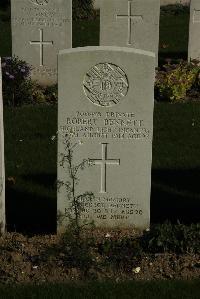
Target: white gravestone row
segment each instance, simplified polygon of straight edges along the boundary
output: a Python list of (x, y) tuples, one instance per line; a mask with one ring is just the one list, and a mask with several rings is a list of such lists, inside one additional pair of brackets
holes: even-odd
[(60, 50), (72, 47), (72, 0), (11, 0), (12, 28), (12, 50), (13, 54), (33, 66), (32, 74), (32, 78), (42, 84), (49, 85), (57, 82), (57, 55)]
[(188, 59), (195, 59), (200, 60), (200, 1), (198, 0), (191, 0), (190, 9), (190, 19), (189, 38), (188, 55)]
[[(59, 95), (58, 130), (59, 134), (58, 143), (58, 181), (60, 186), (58, 190), (58, 231), (64, 229), (69, 221), (68, 216), (70, 212), (72, 194), (79, 199), (82, 206), (81, 221), (94, 222), (97, 227), (134, 227), (141, 230), (149, 227), (150, 221), (150, 195), (153, 124), (153, 91), (155, 72), (155, 53), (123, 47), (108, 47), (90, 47), (61, 51), (59, 55), (58, 64), (59, 75), (58, 79)], [(71, 164), (77, 165), (88, 159), (90, 166), (84, 168), (80, 174), (78, 185), (72, 190), (73, 181), (70, 176), (69, 163), (62, 163), (64, 157), (68, 155), (65, 138), (66, 134), (72, 144), (73, 152)], [(92, 200), (89, 196), (84, 197), (89, 191), (95, 196)]]
[(0, 233), (4, 233), (5, 229), (5, 176), (4, 157), (4, 134), (3, 115), (3, 108), (2, 89), (2, 83), (1, 64), (1, 58), (0, 61)]
[[(60, 50), (72, 47), (72, 0), (11, 0), (12, 26), (12, 44), (13, 54), (33, 66), (32, 74), (32, 78), (42, 84), (47, 85), (53, 84), (57, 82), (57, 55)], [(159, 0), (101, 0), (101, 12), (100, 45), (128, 46), (154, 52), (158, 55), (159, 29), (159, 19), (160, 5)]]

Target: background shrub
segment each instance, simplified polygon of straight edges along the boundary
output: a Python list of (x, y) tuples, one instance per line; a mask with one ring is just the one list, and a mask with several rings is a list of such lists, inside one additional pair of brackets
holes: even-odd
[(20, 60), (16, 57), (7, 57), (2, 59), (2, 68), (3, 90), (3, 95), (4, 105), (14, 107), (32, 103), (35, 104), (41, 104), (45, 103), (52, 104), (57, 103), (58, 95), (57, 84), (50, 86), (41, 86), (36, 82), (32, 81), (30, 77), (31, 70), (31, 66), (24, 61)]
[(3, 92), (4, 104), (10, 106), (18, 106), (22, 104), (23, 103), (30, 102), (32, 98), (32, 83), (30, 79), (30, 75), (31, 67), (24, 61), (20, 60), (16, 57), (4, 57), (6, 58), (2, 58), (2, 70), (3, 88)]
[(176, 4), (172, 4), (161, 6), (160, 10), (161, 14), (161, 16), (166, 15), (172, 15), (176, 16), (184, 13), (188, 13), (189, 15), (189, 5), (178, 4), (178, 3)]
[(95, 12), (93, 8), (93, 0), (73, 0), (73, 18), (76, 19), (84, 19), (93, 18), (95, 16)]
[(179, 223), (175, 225), (170, 223), (171, 222), (167, 222), (161, 225), (156, 225), (152, 226), (150, 232), (145, 233), (142, 239), (141, 245), (144, 251), (151, 253), (155, 253), (172, 252), (181, 254), (186, 253), (200, 253), (200, 224), (192, 224), (189, 226)]
[(185, 100), (188, 93), (195, 85), (198, 86), (199, 84), (199, 79), (200, 67), (197, 61), (192, 61), (189, 63), (185, 61), (182, 61), (178, 64), (172, 64), (169, 62), (163, 66), (162, 70), (158, 70), (156, 77), (155, 90), (155, 94), (156, 100), (160, 101), (160, 100), (172, 102), (181, 102)]

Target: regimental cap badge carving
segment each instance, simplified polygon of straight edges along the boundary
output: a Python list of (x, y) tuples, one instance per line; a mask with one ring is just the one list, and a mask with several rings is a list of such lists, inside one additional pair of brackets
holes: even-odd
[(125, 96), (128, 94), (129, 84), (127, 76), (123, 70), (118, 66), (111, 63), (100, 63), (91, 68), (86, 74), (83, 83), (84, 92), (86, 96), (93, 104), (104, 107), (111, 107), (117, 104), (122, 101)]
[(48, 4), (50, 0), (29, 0), (30, 2), (36, 5), (43, 6)]

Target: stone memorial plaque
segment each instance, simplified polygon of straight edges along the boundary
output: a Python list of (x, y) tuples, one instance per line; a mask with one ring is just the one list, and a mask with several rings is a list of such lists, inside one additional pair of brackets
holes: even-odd
[[(73, 147), (73, 153), (70, 165), (80, 165), (83, 161), (87, 161), (85, 168), (77, 173), (78, 182), (73, 193), (75, 197), (79, 198), (82, 209), (81, 216), (81, 221), (93, 221), (97, 227), (130, 227), (140, 229), (148, 228), (150, 221), (150, 196), (152, 151), (154, 87), (155, 63), (155, 54), (150, 52), (122, 47), (87, 47), (61, 51), (58, 60), (59, 107), (58, 118), (58, 230), (64, 229), (69, 221), (68, 217), (71, 205), (73, 181), (69, 174), (71, 169), (68, 160), (69, 146), (67, 148), (67, 140), (71, 143), (70, 148)], [(94, 198), (82, 195), (92, 192)]]
[(4, 156), (4, 134), (3, 115), (3, 108), (2, 89), (2, 84), (1, 65), (1, 58), (0, 61), (0, 232), (3, 233), (5, 232), (5, 175)]
[(59, 50), (73, 47), (72, 46), (72, 0), (11, 0), (12, 30), (12, 53), (33, 66), (32, 74), (32, 78), (42, 84), (47, 85), (53, 84), (57, 82), (57, 57)]
[(100, 8), (100, 45), (120, 46), (124, 46), (131, 47), (154, 52), (157, 58), (156, 63), (158, 59), (159, 33), (160, 5), (160, 0), (155, 0), (102, 0), (99, 2)]
[(200, 1), (198, 0), (191, 0), (190, 9), (190, 20), (189, 39), (188, 56), (188, 60), (193, 59), (195, 59), (200, 60)]

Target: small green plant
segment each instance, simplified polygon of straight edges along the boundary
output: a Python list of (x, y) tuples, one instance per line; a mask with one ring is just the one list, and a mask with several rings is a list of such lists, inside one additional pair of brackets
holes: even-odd
[(58, 191), (61, 187), (65, 187), (66, 192), (67, 196), (67, 200), (70, 204), (68, 210), (64, 216), (69, 218), (69, 227), (73, 230), (75, 235), (80, 238), (81, 229), (87, 225), (91, 224), (93, 223), (81, 222), (81, 215), (83, 211), (83, 205), (84, 201), (92, 201), (94, 198), (94, 193), (86, 191), (85, 193), (81, 194), (77, 194), (76, 190), (80, 180), (78, 176), (80, 170), (84, 170), (86, 166), (90, 166), (90, 159), (85, 159), (78, 164), (74, 164), (73, 154), (75, 149), (82, 142), (72, 144), (68, 134), (64, 134), (63, 137), (64, 151), (66, 152), (61, 154), (60, 166), (63, 167), (67, 166), (68, 176), (69, 180), (65, 182), (61, 181), (58, 182)]
[(102, 242), (98, 244), (98, 253), (103, 257), (104, 257), (105, 262), (109, 265), (109, 264), (115, 267), (116, 268), (125, 268), (129, 267), (132, 269), (134, 266), (136, 260), (139, 260), (142, 255), (143, 251), (143, 250), (140, 244), (140, 238), (126, 237), (122, 237), (124, 238), (116, 239), (111, 239), (107, 238)]
[(170, 62), (163, 66), (163, 70), (158, 71), (157, 73), (155, 87), (155, 92), (156, 100), (161, 101), (159, 100), (168, 101), (172, 103), (183, 102), (186, 98), (188, 92), (189, 92), (199, 79), (200, 67), (197, 61), (191, 61), (190, 63), (182, 61), (178, 64), (170, 64)]
[[(82, 233), (84, 228), (89, 225), (91, 229), (93, 222), (81, 221), (81, 215), (83, 211), (83, 206), (84, 200), (91, 201), (94, 199), (93, 193), (87, 191), (83, 194), (79, 194), (76, 190), (80, 180), (78, 176), (80, 170), (84, 170), (90, 163), (89, 159), (85, 159), (79, 163), (75, 164), (73, 156), (75, 150), (78, 145), (82, 144), (81, 142), (73, 144), (70, 139), (68, 134), (62, 134), (65, 153), (61, 155), (60, 166), (67, 166), (68, 176), (69, 180), (65, 182), (59, 181), (58, 184), (58, 190), (63, 187), (65, 188), (67, 196), (66, 200), (69, 201), (69, 207), (64, 216), (64, 217), (68, 217), (69, 223), (66, 231), (63, 235), (62, 242), (62, 247), (65, 253), (65, 261), (68, 265), (72, 266), (77, 266), (82, 269), (86, 274), (91, 267), (93, 263), (93, 258), (91, 252), (91, 242), (93, 242), (91, 238), (83, 238)], [(58, 215), (58, 221), (63, 221), (63, 216)]]
[(3, 89), (3, 93), (4, 103), (9, 106), (13, 106), (13, 107), (22, 105), (24, 103), (30, 102), (32, 99), (32, 83), (30, 77), (31, 67), (24, 61), (20, 60), (16, 57), (4, 57), (6, 58), (2, 58), (2, 71)]
[(200, 253), (200, 224), (192, 224), (187, 226), (179, 222), (175, 225), (169, 222), (167, 222), (161, 225), (156, 225), (152, 226), (150, 232), (145, 233), (142, 241), (141, 245), (144, 251), (152, 253), (162, 252), (166, 252), (183, 253)]
[(58, 100), (58, 96), (57, 83), (56, 85), (46, 86), (42, 86), (36, 83), (37, 82), (32, 82), (32, 99), (33, 103), (37, 104), (41, 104), (45, 103), (48, 104), (56, 104)]

